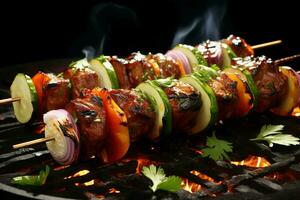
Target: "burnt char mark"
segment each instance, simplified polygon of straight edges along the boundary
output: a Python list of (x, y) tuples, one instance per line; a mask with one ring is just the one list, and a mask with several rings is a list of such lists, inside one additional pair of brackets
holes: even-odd
[(143, 110), (142, 106), (138, 105), (133, 105), (130, 109), (131, 111), (135, 113), (139, 113), (143, 111)]
[(93, 110), (83, 110), (85, 111), (80, 111), (80, 115), (86, 118), (95, 118), (97, 116), (97, 112)]
[(79, 139), (76, 137), (74, 131), (75, 133), (74, 127), (66, 120), (62, 125), (62, 123), (58, 121), (60, 129), (61, 129), (64, 135), (64, 136), (68, 137), (72, 139), (76, 145), (79, 144)]
[(54, 88), (58, 86), (58, 83), (56, 82), (51, 82), (47, 84), (47, 88)]
[(103, 107), (103, 102), (101, 98), (97, 96), (92, 95), (94, 96), (91, 97), (91, 101), (95, 103), (100, 107)]
[(179, 107), (180, 111), (195, 111), (199, 110), (202, 104), (202, 102), (200, 100), (199, 94), (195, 93), (191, 93), (193, 94), (187, 95), (182, 94), (178, 95), (174, 94), (169, 96), (170, 99), (173, 99), (179, 102)]

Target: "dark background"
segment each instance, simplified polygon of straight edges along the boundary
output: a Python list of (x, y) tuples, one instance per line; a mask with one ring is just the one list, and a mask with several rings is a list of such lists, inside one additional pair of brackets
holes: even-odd
[[(125, 56), (134, 51), (149, 52), (165, 52), (177, 42), (187, 43), (194, 45), (207, 39), (218, 39), (226, 37), (231, 33), (244, 37), (250, 44), (254, 44), (279, 39), (283, 40), (285, 44), (270, 48), (259, 50), (256, 54), (265, 54), (274, 58), (300, 53), (299, 27), (300, 11), (296, 1), (289, 0), (281, 1), (271, 1), (253, 0), (249, 1), (233, 0), (182, 0), (148, 1), (102, 1), (98, 0), (86, 1), (82, 0), (70, 2), (42, 1), (33, 2), (29, 1), (13, 1), (0, 6), (1, 42), (1, 56), (0, 67), (35, 61), (62, 58), (76, 58), (84, 56), (81, 51), (85, 46), (94, 46), (97, 54), (102, 53), (109, 55), (115, 54)], [(178, 30), (185, 30), (185, 36), (177, 37), (183, 32)]]

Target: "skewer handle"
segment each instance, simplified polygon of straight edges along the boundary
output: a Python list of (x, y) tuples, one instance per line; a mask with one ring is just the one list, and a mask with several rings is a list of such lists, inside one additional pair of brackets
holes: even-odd
[(19, 97), (13, 97), (15, 98), (11, 98), (1, 99), (0, 101), (0, 105), (11, 103), (16, 101), (20, 101), (21, 98)]
[(252, 49), (255, 49), (253, 50), (266, 47), (276, 45), (282, 43), (282, 40), (276, 40), (274, 41), (268, 42), (260, 44), (254, 45), (253, 44)]
[(300, 54), (295, 54), (297, 55), (290, 56), (276, 60), (275, 59), (275, 63), (278, 67), (278, 65), (284, 64), (288, 62), (293, 61), (296, 59), (299, 59), (300, 58)]
[(30, 146), (36, 144), (43, 143), (48, 141), (55, 140), (55, 138), (54, 137), (51, 137), (47, 138), (42, 138), (34, 140), (33, 140), (26, 142), (13, 145), (13, 149), (23, 148), (24, 147)]

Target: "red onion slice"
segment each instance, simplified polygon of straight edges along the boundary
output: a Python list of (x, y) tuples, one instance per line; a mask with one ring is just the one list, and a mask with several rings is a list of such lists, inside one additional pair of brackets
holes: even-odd
[(220, 67), (223, 67), (223, 54), (222, 47), (220, 42), (210, 41), (209, 40), (204, 43), (197, 46), (198, 49), (206, 60), (209, 66), (215, 64)]
[(45, 137), (53, 137), (56, 139), (46, 143), (48, 149), (53, 158), (59, 163), (63, 165), (68, 165), (73, 163), (77, 161), (79, 154), (80, 150), (79, 135), (78, 129), (71, 115), (67, 111), (63, 109), (54, 110), (47, 112), (44, 116), (44, 123), (46, 124), (45, 129)]
[(181, 51), (177, 50), (169, 50), (166, 54), (166, 56), (168, 56), (172, 58), (178, 62), (182, 63), (184, 69), (186, 74), (189, 74), (193, 72), (192, 69), (192, 67), (188, 59), (185, 54), (184, 55)]

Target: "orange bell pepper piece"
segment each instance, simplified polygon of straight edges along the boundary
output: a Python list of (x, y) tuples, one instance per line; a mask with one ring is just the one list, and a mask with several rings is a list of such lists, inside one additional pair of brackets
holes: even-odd
[(242, 79), (242, 78), (237, 77), (240, 75), (233, 73), (226, 73), (227, 76), (232, 80), (236, 82), (237, 82), (237, 88), (238, 94), (237, 92), (238, 98), (238, 102), (235, 108), (234, 117), (241, 117), (245, 115), (250, 111), (253, 106), (252, 101), (251, 102), (252, 98), (251, 95), (247, 89), (245, 84), (246, 84)]
[(102, 158), (104, 162), (113, 162), (118, 160), (122, 158), (127, 152), (129, 148), (130, 144), (129, 130), (128, 128), (127, 117), (123, 111), (115, 102), (111, 97), (107, 89), (95, 88), (92, 92), (97, 95), (98, 95), (102, 98), (103, 104), (107, 114), (107, 123), (108, 137), (107, 135), (105, 146), (102, 153)]

